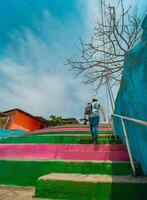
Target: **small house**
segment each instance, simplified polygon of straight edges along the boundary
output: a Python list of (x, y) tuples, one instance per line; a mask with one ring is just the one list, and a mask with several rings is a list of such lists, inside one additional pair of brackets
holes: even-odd
[(38, 129), (47, 128), (48, 126), (48, 121), (45, 119), (41, 117), (37, 117), (30, 114), (20, 109), (16, 108), (16, 109), (9, 110), (2, 113), (6, 116), (8, 116), (8, 120), (7, 122), (6, 129), (20, 129), (28, 131), (33, 131)]

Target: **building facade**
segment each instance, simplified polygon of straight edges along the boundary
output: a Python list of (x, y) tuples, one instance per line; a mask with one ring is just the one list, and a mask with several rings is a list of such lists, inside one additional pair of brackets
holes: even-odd
[(9, 117), (8, 123), (7, 124), (6, 129), (20, 129), (28, 131), (33, 131), (38, 129), (47, 128), (48, 126), (48, 121), (43, 118), (36, 117), (22, 110), (18, 109), (11, 109), (13, 110), (9, 110), (4, 112), (3, 113)]

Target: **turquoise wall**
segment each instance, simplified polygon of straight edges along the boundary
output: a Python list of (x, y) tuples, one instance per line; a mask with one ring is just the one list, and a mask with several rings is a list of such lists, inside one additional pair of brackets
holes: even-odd
[[(147, 121), (147, 14), (142, 23), (143, 35), (141, 40), (134, 48), (127, 52), (125, 59), (124, 68), (120, 88), (116, 99), (115, 106), (115, 113), (118, 114), (142, 120)], [(125, 120), (125, 123), (127, 132), (132, 153), (134, 159), (140, 162), (144, 172), (147, 176), (147, 127), (131, 122)], [(116, 134), (122, 138), (125, 144), (124, 136), (121, 125), (120, 119), (115, 117), (114, 122)]]
[(26, 131), (17, 129), (16, 130), (12, 130), (0, 129), (0, 139), (3, 138), (9, 137), (13, 137), (20, 136), (26, 134)]

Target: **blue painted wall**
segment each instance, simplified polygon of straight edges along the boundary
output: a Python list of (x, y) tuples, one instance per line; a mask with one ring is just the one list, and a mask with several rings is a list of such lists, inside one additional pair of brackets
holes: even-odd
[[(147, 14), (142, 23), (143, 35), (141, 40), (134, 48), (127, 52), (125, 59), (124, 68), (120, 88), (116, 99), (115, 106), (115, 113), (118, 114), (138, 119), (142, 120), (147, 121)], [(131, 122), (125, 120), (126, 129), (127, 131), (130, 145), (134, 160), (136, 160), (140, 162), (144, 172), (147, 176), (147, 127)], [(122, 129), (120, 120), (115, 117), (114, 122), (116, 134), (122, 138), (125, 144), (124, 135)]]
[(16, 130), (12, 130), (0, 129), (0, 140), (1, 138), (12, 137), (21, 136), (27, 133), (26, 131), (17, 129)]

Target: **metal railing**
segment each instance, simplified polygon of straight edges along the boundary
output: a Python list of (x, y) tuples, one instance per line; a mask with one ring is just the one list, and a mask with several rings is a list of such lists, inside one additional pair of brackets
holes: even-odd
[(125, 140), (129, 156), (129, 157), (131, 164), (132, 169), (134, 176), (136, 176), (136, 172), (135, 165), (133, 160), (131, 151), (128, 138), (126, 128), (124, 123), (124, 119), (129, 121), (133, 121), (132, 122), (146, 126), (147, 126), (147, 121), (140, 120), (133, 118), (128, 117), (119, 115), (117, 114), (112, 114), (112, 117), (117, 117), (121, 119), (121, 122), (125, 138)]

